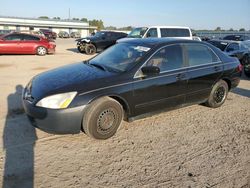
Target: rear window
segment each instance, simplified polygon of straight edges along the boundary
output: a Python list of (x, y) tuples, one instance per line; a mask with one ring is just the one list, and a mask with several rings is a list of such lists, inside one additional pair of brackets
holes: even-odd
[(161, 33), (161, 37), (190, 37), (190, 34), (189, 29), (173, 28), (162, 28), (160, 29)]
[(224, 51), (228, 44), (227, 42), (215, 41), (206, 41), (209, 43), (213, 45), (223, 51)]
[(204, 45), (196, 44), (187, 44), (185, 45), (188, 55), (189, 66), (196, 66), (211, 63), (220, 61), (219, 60), (218, 58), (210, 48)]

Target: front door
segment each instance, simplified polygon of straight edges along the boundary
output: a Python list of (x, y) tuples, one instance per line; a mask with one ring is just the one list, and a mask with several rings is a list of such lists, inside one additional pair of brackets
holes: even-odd
[(184, 57), (181, 45), (170, 45), (162, 48), (155, 53), (143, 66), (156, 66), (160, 68), (160, 74), (155, 76), (147, 77), (143, 77), (142, 72), (138, 71), (135, 76), (135, 81), (133, 84), (133, 102), (134, 106), (133, 113), (135, 116), (146, 113), (167, 108), (175, 107), (183, 104), (185, 100), (185, 95), (187, 84), (187, 77), (186, 70), (184, 62)]
[(22, 35), (18, 34), (12, 34), (10, 35), (6, 35), (8, 36), (4, 37), (2, 41), (0, 41), (0, 43), (1, 53), (12, 54), (19, 53), (23, 50), (22, 49), (21, 45)]

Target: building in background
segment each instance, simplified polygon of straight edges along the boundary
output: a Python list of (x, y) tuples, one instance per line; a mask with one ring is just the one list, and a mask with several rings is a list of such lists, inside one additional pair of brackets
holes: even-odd
[(65, 31), (69, 33), (74, 32), (79, 32), (81, 35), (81, 37), (85, 37), (89, 35), (91, 31), (95, 30), (97, 28), (92, 26), (91, 25), (90, 27), (88, 22), (77, 21), (67, 20), (44, 19), (26, 18), (14, 17), (10, 17), (0, 16), (0, 30), (13, 30), (17, 31), (28, 30), (32, 30), (49, 29), (53, 31), (54, 32), (58, 33), (61, 31)]

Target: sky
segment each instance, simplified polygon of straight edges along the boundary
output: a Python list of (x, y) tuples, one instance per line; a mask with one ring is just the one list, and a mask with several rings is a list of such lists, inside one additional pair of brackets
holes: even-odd
[(93, 19), (102, 19), (105, 26), (114, 26), (118, 27), (133, 26), (145, 26), (162, 25), (187, 26), (193, 29), (214, 29), (219, 26), (223, 29), (237, 29), (244, 28), (250, 31), (250, 0), (122, 0), (46, 0), (39, 1), (31, 0), (0, 0), (0, 16), (4, 16), (27, 17), (36, 18), (40, 16), (59, 17), (66, 19), (69, 17), (69, 8), (71, 17)]

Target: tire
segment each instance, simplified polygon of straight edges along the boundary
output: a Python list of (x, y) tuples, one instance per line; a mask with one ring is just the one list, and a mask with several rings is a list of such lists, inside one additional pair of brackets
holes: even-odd
[(91, 44), (86, 44), (85, 51), (87, 55), (92, 55), (96, 53), (96, 49), (95, 45), (90, 43)]
[(87, 108), (85, 114), (84, 112), (82, 126), (85, 133), (89, 136), (96, 139), (107, 139), (113, 136), (117, 131), (123, 119), (123, 109), (119, 102), (109, 97), (103, 97), (92, 102), (88, 108)]
[(209, 97), (206, 103), (204, 104), (207, 106), (213, 108), (217, 108), (221, 106), (225, 101), (227, 97), (228, 93), (228, 84), (223, 80), (221, 80), (217, 82), (213, 87)]
[(244, 74), (248, 77), (250, 78), (250, 61), (249, 64), (244, 65), (243, 70), (244, 68)]
[(47, 53), (47, 49), (45, 47), (41, 46), (39, 46), (36, 50), (37, 55), (42, 56), (46, 55)]
[(80, 53), (84, 53), (85, 51), (85, 46), (84, 45), (80, 45), (79, 47), (78, 45), (78, 50)]

